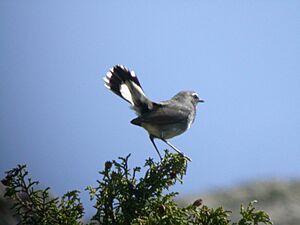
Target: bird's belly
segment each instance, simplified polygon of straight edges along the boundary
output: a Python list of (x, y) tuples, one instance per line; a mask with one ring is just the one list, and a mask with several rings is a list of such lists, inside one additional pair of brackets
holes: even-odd
[(169, 139), (173, 137), (182, 134), (185, 130), (186, 132), (187, 127), (185, 124), (167, 125), (154, 125), (146, 123), (144, 123), (143, 122), (142, 127), (148, 131), (148, 133), (155, 137), (163, 139)]

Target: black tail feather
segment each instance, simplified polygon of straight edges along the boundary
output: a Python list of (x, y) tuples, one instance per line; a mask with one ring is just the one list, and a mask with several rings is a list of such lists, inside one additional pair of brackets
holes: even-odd
[(131, 104), (133, 108), (139, 115), (147, 111), (152, 108), (153, 104), (145, 95), (141, 86), (138, 79), (135, 74), (134, 71), (130, 71), (125, 67), (121, 65), (116, 65), (108, 72), (104, 78), (105, 84), (106, 87), (119, 96)]

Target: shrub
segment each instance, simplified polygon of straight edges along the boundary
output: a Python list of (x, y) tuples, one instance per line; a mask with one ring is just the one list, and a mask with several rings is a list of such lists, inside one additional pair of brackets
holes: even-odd
[[(250, 202), (247, 207), (241, 206), (241, 219), (235, 223), (230, 221), (229, 217), (231, 212), (220, 207), (215, 209), (203, 205), (201, 199), (196, 200), (194, 203), (183, 208), (177, 206), (174, 197), (179, 193), (173, 192), (169, 192), (169, 187), (178, 182), (182, 183), (182, 178), (186, 174), (187, 162), (185, 158), (177, 154), (172, 154), (166, 151), (165, 156), (161, 162), (155, 162), (151, 159), (146, 160), (144, 167), (146, 172), (141, 176), (141, 167), (135, 167), (130, 169), (128, 164), (129, 154), (126, 158), (121, 157), (117, 160), (109, 161), (105, 163), (104, 170), (100, 172), (101, 176), (97, 187), (87, 187), (91, 197), (91, 200), (95, 200), (96, 213), (91, 220), (89, 224), (122, 225), (154, 225), (158, 224), (165, 225), (234, 225), (247, 225), (272, 224), (268, 215), (262, 211), (256, 211), (254, 206), (255, 201)], [(32, 181), (31, 178), (27, 178), (28, 174), (25, 165), (18, 165), (18, 167), (6, 172), (6, 177), (1, 182), (6, 185), (5, 196), (14, 201), (13, 209), (20, 220), (19, 224), (45, 225), (66, 224), (82, 224), (83, 211), (83, 207), (79, 197), (79, 191), (75, 190), (67, 193), (61, 198), (50, 198), (49, 188), (42, 190), (38, 188), (38, 181)]]

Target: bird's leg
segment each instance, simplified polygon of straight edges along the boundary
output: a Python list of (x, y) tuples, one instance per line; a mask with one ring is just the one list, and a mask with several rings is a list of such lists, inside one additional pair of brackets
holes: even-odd
[(160, 158), (161, 161), (162, 159), (161, 155), (154, 141), (154, 138), (151, 134), (149, 137), (152, 143), (155, 148), (155, 149), (157, 152)]
[(192, 161), (188, 156), (184, 155), (184, 153), (182, 152), (169, 142), (167, 140), (163, 139), (160, 139), (163, 141), (172, 148), (179, 154), (186, 158), (187, 160)]

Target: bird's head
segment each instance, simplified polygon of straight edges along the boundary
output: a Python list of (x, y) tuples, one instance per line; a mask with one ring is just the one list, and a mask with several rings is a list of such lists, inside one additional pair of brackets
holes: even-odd
[(186, 102), (186, 101), (190, 102), (194, 105), (197, 105), (199, 103), (203, 103), (204, 101), (205, 100), (201, 99), (197, 93), (193, 91), (182, 91), (180, 92), (173, 97), (173, 99), (174, 99), (181, 102)]

